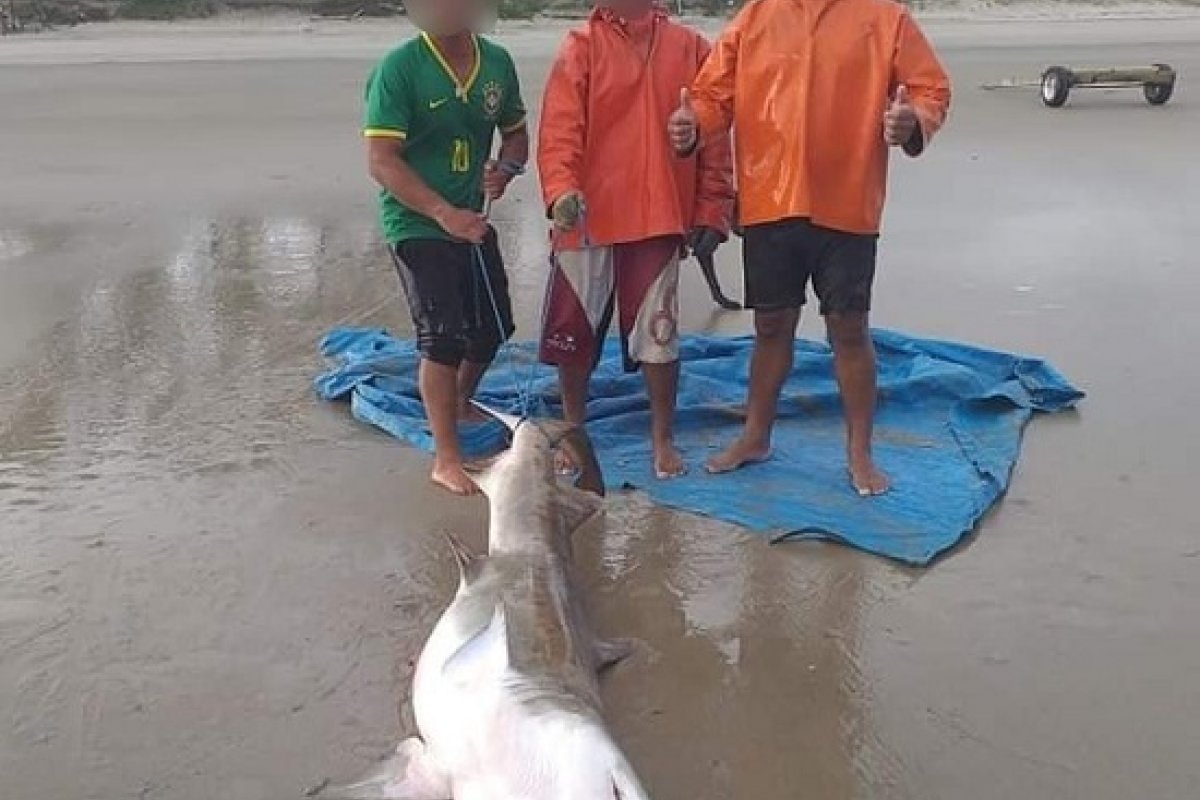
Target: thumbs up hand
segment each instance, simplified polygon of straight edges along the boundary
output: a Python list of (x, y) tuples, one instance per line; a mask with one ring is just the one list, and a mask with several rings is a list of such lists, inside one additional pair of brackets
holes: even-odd
[(670, 117), (668, 123), (668, 132), (671, 144), (676, 153), (681, 156), (689, 155), (696, 147), (698, 140), (698, 124), (696, 115), (691, 103), (690, 93), (687, 88), (682, 88), (680, 94), (680, 106)]
[(884, 116), (884, 139), (890, 146), (903, 146), (909, 143), (912, 139), (917, 129), (918, 123), (916, 112), (909, 99), (907, 87), (903, 83), (897, 87), (896, 92)]

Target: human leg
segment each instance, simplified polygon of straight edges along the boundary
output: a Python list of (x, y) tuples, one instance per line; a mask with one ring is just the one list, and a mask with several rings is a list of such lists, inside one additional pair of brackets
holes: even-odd
[(457, 430), (459, 411), (458, 373), (465, 353), (463, 307), (459, 277), (465, 260), (452, 243), (435, 240), (410, 240), (392, 247), (393, 260), (407, 297), (421, 357), (418, 375), (418, 386), (434, 441), (434, 463), (430, 477), (435, 483), (457, 495), (475, 494), (479, 489), (465, 472)]
[(558, 367), (564, 419), (571, 424), (583, 426), (586, 419), (586, 407), (590, 377), (598, 360), (605, 335), (613, 313), (614, 276), (611, 248), (590, 248), (581, 250), (562, 251), (555, 254), (547, 292), (540, 346), (540, 357), (543, 363)]
[(678, 476), (687, 471), (682, 455), (675, 445), (673, 432), (680, 370), (679, 359), (678, 302), (679, 258), (682, 241), (676, 237), (661, 237), (640, 242), (620, 245), (615, 250), (614, 259), (621, 334), (626, 370), (637, 370), (640, 366), (645, 379), (651, 412), (651, 436), (655, 474), (660, 480)]
[(877, 237), (827, 230), (821, 230), (822, 244), (813, 271), (814, 289), (821, 302), (821, 312), (825, 316), (829, 342), (833, 349), (835, 366), (846, 422), (847, 465), (852, 486), (862, 497), (883, 494), (890, 488), (890, 480), (873, 460), (872, 444), (877, 392), (877, 374), (876, 355), (869, 328), (869, 316), (877, 250)]
[(744, 229), (744, 262), (746, 289), (746, 305), (754, 310), (755, 343), (751, 361), (749, 387), (746, 406), (746, 422), (740, 436), (724, 450), (709, 460), (706, 468), (713, 473), (727, 472), (768, 459), (771, 447), (771, 435), (776, 417), (779, 394), (793, 367), (795, 335), (804, 303), (809, 272), (808, 257), (804, 239), (810, 226), (805, 220), (784, 220), (776, 223), (749, 226)]

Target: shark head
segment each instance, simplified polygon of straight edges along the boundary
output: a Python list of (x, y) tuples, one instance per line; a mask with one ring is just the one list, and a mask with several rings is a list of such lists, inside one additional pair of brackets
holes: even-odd
[[(547, 480), (555, 479), (552, 454), (559, 449), (564, 450), (578, 468), (575, 487), (602, 497), (605, 493), (603, 474), (591, 439), (583, 428), (558, 420), (527, 418), (504, 413), (472, 401), (476, 408), (505, 425), (510, 432), (512, 439), (510, 448), (499, 462), (536, 464)], [(486, 483), (480, 483), (487, 492)]]
[[(571, 536), (603, 511), (604, 480), (590, 439), (583, 429), (555, 420), (518, 418), (476, 405), (505, 424), (511, 432), (511, 446), (474, 479), (489, 501), (489, 553), (550, 552), (569, 557), (571, 553)], [(573, 487), (560, 482), (555, 465), (555, 454), (560, 449), (567, 454), (578, 468), (578, 476)]]

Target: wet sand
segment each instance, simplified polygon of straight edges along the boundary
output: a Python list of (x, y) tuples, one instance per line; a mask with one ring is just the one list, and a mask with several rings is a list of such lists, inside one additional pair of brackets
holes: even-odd
[[(352, 774), (388, 749), (406, 725), (411, 662), (455, 585), (443, 529), (483, 543), (483, 503), (452, 501), (426, 485), (426, 460), (311, 397), (317, 336), (339, 321), (408, 328), (394, 278), (380, 248), (356, 130), (361, 79), (394, 34), (387, 25), (286, 30), (276, 23), (257, 31), (97, 28), (0, 44), (0, 797), (264, 800), (293, 797), (325, 777)], [(925, 160), (897, 166), (880, 270), (878, 324), (1043, 354), (1091, 392), (1079, 415), (1035, 422), (1008, 498), (969, 544), (927, 571), (910, 571), (827, 544), (769, 545), (732, 527), (651, 507), (635, 495), (613, 499), (606, 534), (581, 546), (589, 599), (602, 632), (641, 637), (648, 645), (604, 682), (612, 721), (655, 798), (1188, 799), (1200, 784), (1200, 550), (1187, 455), (1200, 433), (1191, 405), (1200, 383), (1191, 344), (1200, 339), (1195, 233), (1200, 213), (1200, 101), (1189, 80), (1200, 73), (1200, 21), (1190, 20), (1073, 23), (930, 23), (957, 84), (953, 122)], [(1184, 75), (1173, 103), (1151, 110), (1136, 92), (1081, 93), (1061, 112), (1043, 110), (1033, 90), (987, 93), (974, 87), (1056, 63), (1113, 65), (1170, 61)], [(531, 179), (496, 210), (528, 335), (544, 266), (542, 222)], [(558, 30), (507, 29), (534, 109)], [(698, 271), (685, 276), (686, 328), (742, 332), (749, 319), (711, 310)], [(740, 291), (735, 246), (720, 254), (725, 282)]]

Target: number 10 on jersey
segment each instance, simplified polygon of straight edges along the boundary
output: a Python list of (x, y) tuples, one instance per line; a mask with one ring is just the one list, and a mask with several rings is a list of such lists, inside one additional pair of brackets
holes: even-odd
[(451, 157), (451, 171), (455, 173), (466, 173), (470, 171), (470, 144), (467, 139), (455, 138), (453, 142)]

